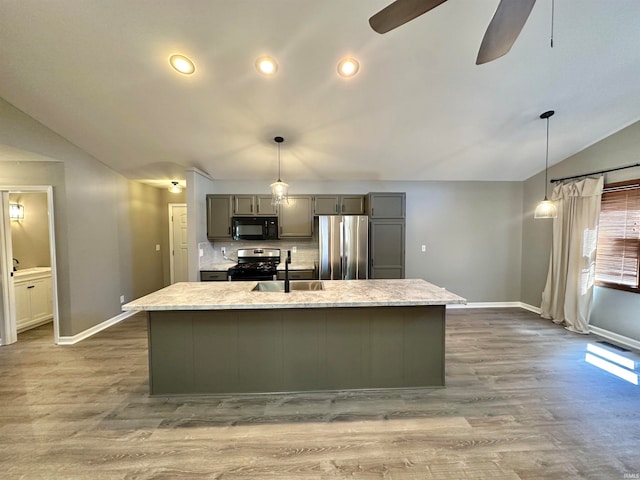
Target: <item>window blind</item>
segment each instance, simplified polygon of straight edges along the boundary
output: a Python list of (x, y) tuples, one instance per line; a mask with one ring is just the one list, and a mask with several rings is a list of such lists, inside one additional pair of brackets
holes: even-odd
[(640, 243), (640, 180), (629, 182), (621, 182), (605, 186), (602, 196), (598, 232), (598, 239), (596, 257), (596, 282), (600, 285), (629, 290), (638, 289), (639, 277)]

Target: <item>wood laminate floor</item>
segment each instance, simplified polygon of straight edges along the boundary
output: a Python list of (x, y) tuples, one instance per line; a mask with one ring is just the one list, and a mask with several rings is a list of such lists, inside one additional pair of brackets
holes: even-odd
[(147, 348), (145, 316), (137, 315), (75, 346), (54, 346), (50, 324), (20, 335), (18, 344), (0, 348), (0, 478), (5, 479), (379, 479), (612, 479), (640, 478), (640, 388), (584, 363), (586, 344), (599, 338), (574, 334), (521, 309), (485, 309), (481, 310), (448, 310), (446, 388), (435, 389), (171, 398), (149, 398), (147, 394)]

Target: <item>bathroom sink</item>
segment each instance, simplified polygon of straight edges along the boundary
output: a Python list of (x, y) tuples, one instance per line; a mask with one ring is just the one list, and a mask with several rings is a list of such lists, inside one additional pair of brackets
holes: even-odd
[[(293, 281), (290, 281), (290, 291), (315, 291), (324, 290), (324, 283), (319, 280), (308, 281), (302, 280), (297, 280)], [(261, 281), (256, 284), (252, 291), (271, 292), (284, 292), (284, 281)]]

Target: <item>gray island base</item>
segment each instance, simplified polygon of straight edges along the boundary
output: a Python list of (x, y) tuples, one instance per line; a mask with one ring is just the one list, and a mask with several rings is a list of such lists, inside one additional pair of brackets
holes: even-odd
[(125, 305), (125, 310), (148, 310), (150, 394), (158, 395), (257, 393), (380, 388), (443, 387), (445, 375), (445, 329), (446, 303), (465, 303), (464, 299), (422, 280), (362, 280), (358, 281), (325, 281), (325, 291), (251, 292), (256, 282), (186, 283), (176, 284)]

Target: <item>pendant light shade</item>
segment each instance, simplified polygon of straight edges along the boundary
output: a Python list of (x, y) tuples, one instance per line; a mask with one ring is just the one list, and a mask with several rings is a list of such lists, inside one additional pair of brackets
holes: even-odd
[(280, 144), (284, 141), (283, 137), (277, 136), (274, 139), (277, 145), (278, 167), (278, 180), (270, 185), (272, 193), (272, 205), (279, 205), (283, 203), (288, 203), (288, 191), (289, 185), (285, 183), (281, 180), (280, 169), (281, 165), (280, 154)]
[(546, 120), (546, 145), (545, 168), (544, 198), (537, 206), (534, 213), (534, 218), (538, 219), (545, 218), (557, 218), (557, 208), (552, 202), (548, 200), (547, 195), (548, 169), (549, 134), (549, 119), (555, 112), (551, 110), (541, 114), (540, 118)]

